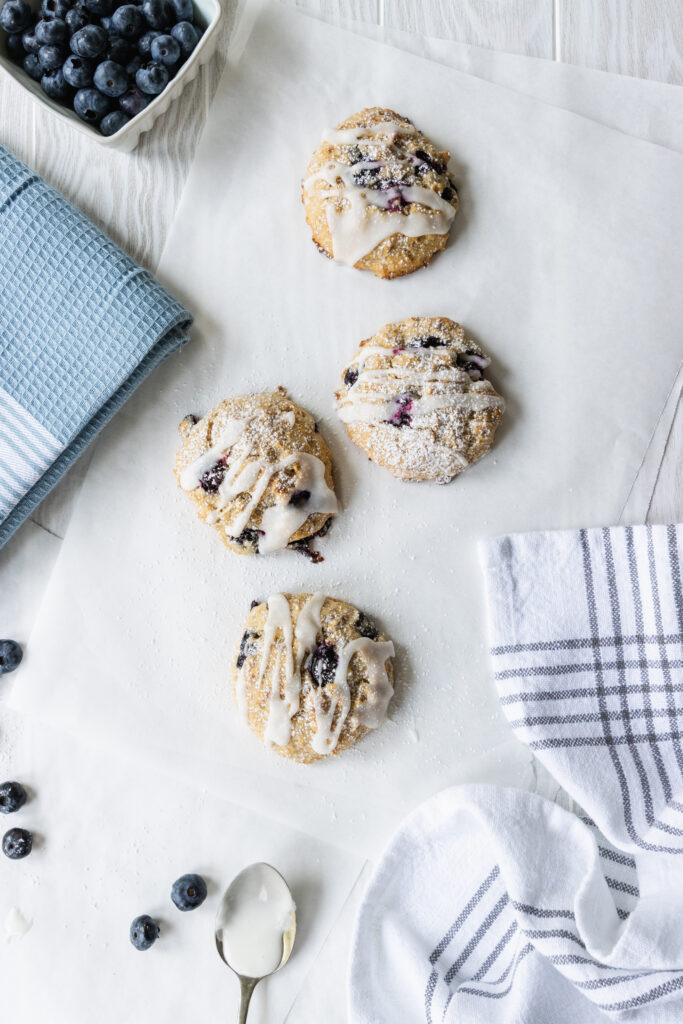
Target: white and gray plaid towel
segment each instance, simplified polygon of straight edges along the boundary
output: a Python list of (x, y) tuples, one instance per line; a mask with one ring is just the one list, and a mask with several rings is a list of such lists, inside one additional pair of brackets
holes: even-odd
[(681, 561), (683, 526), (657, 526), (509, 536), (490, 543), (485, 550), (493, 665), (502, 708), (516, 732), (586, 813), (574, 814), (532, 793), (489, 786), (458, 787), (438, 795), (413, 813), (394, 838), (371, 883), (359, 913), (351, 967), (350, 1002), (353, 1024), (416, 1022), (460, 1024), (585, 1024), (612, 1019), (664, 1024), (683, 1022), (683, 591)]

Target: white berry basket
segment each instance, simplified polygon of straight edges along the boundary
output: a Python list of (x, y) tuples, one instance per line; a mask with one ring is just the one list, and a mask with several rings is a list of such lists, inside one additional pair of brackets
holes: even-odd
[[(201, 66), (209, 61), (215, 51), (222, 14), (220, 0), (193, 0), (197, 24), (203, 29), (203, 33), (195, 49), (163, 91), (139, 114), (112, 136), (105, 137), (95, 128), (82, 121), (73, 110), (48, 97), (42, 90), (39, 83), (30, 78), (19, 64), (9, 59), (6, 50), (7, 35), (0, 29), (0, 70), (15, 79), (36, 102), (49, 109), (63, 121), (101, 146), (130, 152), (135, 148), (141, 135), (150, 130), (159, 116), (167, 111), (170, 106), (180, 95), (187, 84), (194, 80)], [(30, 6), (36, 11), (40, 5), (40, 0), (29, 0)]]

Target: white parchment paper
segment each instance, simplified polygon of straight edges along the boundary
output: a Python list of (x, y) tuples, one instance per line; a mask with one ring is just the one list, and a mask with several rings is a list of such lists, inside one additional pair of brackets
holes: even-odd
[[(228, 69), (216, 98), (159, 273), (198, 315), (194, 342), (142, 388), (107, 431), (94, 458), (32, 645), (18, 702), (70, 728), (86, 729), (187, 773), (241, 801), (334, 840), (370, 850), (407, 807), (471, 771), (472, 761), (510, 736), (496, 706), (484, 644), (482, 588), (475, 554), (478, 537), (513, 530), (609, 523), (619, 516), (680, 364), (683, 303), (680, 287), (683, 214), (678, 203), (682, 157), (516, 93), (272, 7), (258, 19), (240, 61)], [(230, 658), (251, 599), (278, 590), (314, 590), (345, 597), (379, 619), (397, 644), (397, 692), (389, 723), (343, 757), (303, 770), (268, 753), (238, 724), (227, 685)], [(177, 422), (186, 412), (202, 413), (224, 395), (280, 385), (316, 415), (333, 450), (344, 511), (324, 545), (325, 564), (312, 567), (293, 552), (259, 560), (234, 557), (196, 519), (171, 474)], [(331, 396), (350, 353), (385, 322), (417, 314), (446, 314), (458, 319), (495, 359), (492, 378), (509, 403), (495, 452), (449, 487), (402, 484), (371, 464), (350, 443), (335, 416)], [(312, 246), (299, 202), (299, 180), (323, 130), (349, 113), (373, 103), (393, 106), (449, 150), (463, 201), (451, 244), (432, 266), (404, 280), (384, 282), (326, 261)]]

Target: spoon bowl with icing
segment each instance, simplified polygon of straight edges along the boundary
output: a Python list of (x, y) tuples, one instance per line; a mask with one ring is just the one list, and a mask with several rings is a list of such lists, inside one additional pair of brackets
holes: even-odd
[(259, 981), (285, 966), (291, 954), (296, 934), (296, 909), (289, 887), (280, 873), (267, 863), (254, 863), (240, 872), (225, 891), (217, 912), (215, 928), (215, 939), (218, 952), (222, 959), (238, 976), (241, 995), (238, 1022), (245, 1024), (252, 994)]

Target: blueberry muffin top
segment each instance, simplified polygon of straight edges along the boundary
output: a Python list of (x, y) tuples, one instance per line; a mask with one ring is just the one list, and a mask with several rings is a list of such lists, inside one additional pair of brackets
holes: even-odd
[(289, 399), (283, 388), (272, 393), (254, 394), (225, 400), (200, 420), (188, 415), (179, 425), (183, 443), (176, 457), (175, 474), (180, 487), (194, 500), (199, 517), (213, 527), (227, 546), (241, 554), (264, 554), (288, 547), (299, 548), (319, 561), (321, 557), (307, 548), (307, 540), (326, 531), (338, 505), (334, 492), (331, 455), (312, 416)]
[(307, 220), (318, 248), (332, 259), (360, 269), (370, 269), (379, 277), (400, 277), (426, 264), (434, 253), (444, 248), (458, 205), (456, 188), (447, 168), (449, 153), (440, 150), (407, 119), (391, 110), (375, 107), (364, 110), (341, 122), (336, 129), (328, 132), (309, 163), (302, 194)]
[(351, 438), (372, 459), (403, 480), (435, 480), (447, 482), (484, 454), (490, 447), (504, 410), (504, 402), (485, 376), (491, 361), (476, 343), (466, 338), (462, 326), (447, 318), (416, 318), (387, 325), (373, 337), (362, 342), (357, 353), (342, 373), (342, 386), (336, 394), (338, 412)]
[(393, 646), (370, 618), (351, 604), (318, 594), (276, 594), (252, 606), (233, 662), (232, 688), (242, 721), (264, 744), (282, 756), (301, 763), (311, 763), (345, 750), (383, 722), (393, 691)]

